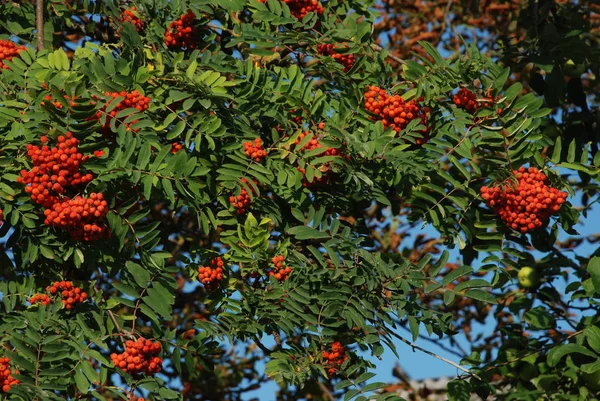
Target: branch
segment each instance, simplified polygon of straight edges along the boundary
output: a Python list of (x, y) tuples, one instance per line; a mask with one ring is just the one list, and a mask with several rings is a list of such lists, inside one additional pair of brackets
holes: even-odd
[(255, 338), (254, 341), (257, 346), (267, 355), (270, 355), (273, 351), (271, 350), (263, 344), (262, 343), (258, 338)]
[[(453, 350), (450, 348), (444, 345), (433, 339), (420, 334), (419, 335), (419, 339), (430, 342), (434, 344), (438, 347), (449, 353), (450, 353), (462, 359), (466, 357), (465, 353), (461, 354), (460, 352)], [(406, 327), (404, 326), (400, 326), (403, 328), (408, 331), (410, 330)], [(458, 344), (455, 344), (457, 347), (458, 349)]]
[(319, 381), (318, 383), (320, 388), (322, 391), (327, 400), (331, 401), (335, 401), (335, 399), (333, 395), (329, 389), (321, 382)]
[(453, 3), (453, 0), (448, 0), (444, 15), (443, 23), (442, 24), (442, 28), (440, 32), (440, 41), (441, 39), (441, 35), (443, 35), (445, 31), (447, 26), (447, 22), (449, 17), (450, 10)]
[(568, 335), (557, 343), (554, 343), (544, 346), (537, 350), (529, 352), (523, 355), (511, 360), (497, 365), (489, 366), (484, 369), (485, 372), (504, 366), (514, 363), (530, 356), (546, 350), (552, 348), (557, 345), (569, 340), (574, 337), (578, 336), (584, 332), (584, 330), (579, 330), (579, 331), (572, 333)]
[(44, 49), (44, 5), (43, 0), (37, 0), (36, 5), (36, 23), (37, 37), (36, 50), (40, 51)]
[(122, 336), (126, 336), (130, 338), (135, 338), (132, 333), (134, 332), (130, 333), (122, 329), (118, 323), (114, 314), (111, 310), (107, 310), (108, 314), (116, 328), (118, 332), (119, 337), (124, 344), (124, 342)]
[[(388, 52), (386, 56), (386, 57), (391, 59), (396, 62), (402, 65), (405, 65), (406, 63), (405, 61), (392, 54)], [(371, 44), (371, 48), (376, 51), (379, 52), (383, 51), (384, 49), (376, 44)]]
[(464, 372), (470, 376), (475, 378), (479, 380), (479, 381), (483, 381), (478, 375), (445, 358), (421, 347), (407, 340), (401, 336), (390, 330), (386, 330), (393, 336), (411, 347), (436, 358)]

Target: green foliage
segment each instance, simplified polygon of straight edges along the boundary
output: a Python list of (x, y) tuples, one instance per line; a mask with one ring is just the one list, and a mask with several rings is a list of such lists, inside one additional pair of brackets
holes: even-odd
[[(5, 219), (0, 234), (5, 243), (0, 252), (0, 357), (9, 357), (20, 383), (1, 395), (12, 400), (127, 399), (134, 394), (155, 400), (182, 399), (210, 399), (241, 400), (246, 388), (272, 379), (295, 399), (325, 399), (326, 395), (346, 400), (401, 400), (381, 383), (372, 381), (374, 364), (362, 355), (380, 358), (386, 348), (396, 353), (394, 342), (403, 327), (415, 342), (424, 335), (450, 339), (464, 328), (465, 318), (454, 313), (456, 305), (501, 313), (506, 309), (520, 322), (495, 357), (475, 351), (460, 363), (472, 367), (469, 381), (459, 378), (448, 384), (448, 400), (466, 400), (473, 393), (502, 392), (502, 386), (494, 387), (493, 374), (508, 376), (511, 363), (534, 365), (530, 387), (516, 384), (510, 399), (535, 399), (559, 384), (555, 399), (573, 399), (589, 393), (577, 375), (599, 370), (600, 335), (596, 316), (584, 317), (569, 334), (552, 343), (544, 336), (527, 340), (522, 331), (543, 332), (556, 329), (560, 307), (551, 303), (556, 291), (552, 283), (566, 265), (577, 272), (566, 288), (572, 299), (595, 310), (600, 289), (600, 258), (570, 260), (555, 247), (559, 230), (575, 235), (575, 225), (585, 213), (568, 202), (546, 228), (525, 235), (511, 231), (482, 200), (480, 188), (511, 177), (511, 170), (527, 164), (544, 170), (554, 187), (576, 193), (561, 174), (586, 176), (586, 192), (597, 195), (600, 158), (595, 143), (544, 135), (553, 105), (550, 92), (523, 94), (523, 84), (511, 80), (512, 69), (482, 55), (475, 45), (465, 45), (465, 55), (446, 59), (428, 42), (420, 42), (426, 53), (394, 72), (370, 35), (376, 14), (371, 3), (328, 1), (323, 16), (313, 12), (298, 20), (289, 4), (278, 1), (133, 1), (145, 28), (122, 21), (123, 6), (115, 2), (47, 1), (43, 35), (45, 50), (35, 50), (35, 11), (32, 3), (0, 3), (2, 37), (28, 44), (0, 73), (0, 205)], [(44, 208), (32, 200), (17, 177), (35, 167), (26, 145), (39, 145), (45, 135), (51, 148), (69, 131), (79, 140), (79, 151), (90, 158), (80, 165), (94, 180), (60, 195), (64, 199), (102, 192), (110, 210), (103, 221), (111, 235), (94, 242), (76, 240), (65, 231), (45, 222)], [(441, 233), (440, 244), (461, 250), (464, 262), (450, 270), (448, 250), (429, 249), (416, 257), (383, 249), (379, 221), (402, 215), (412, 224), (429, 224)], [(397, 133), (365, 109), (365, 91), (374, 84), (428, 109), (427, 122), (415, 119)], [(133, 375), (114, 365), (110, 354), (121, 352), (127, 340), (139, 337), (160, 341), (165, 370), (156, 376)], [(190, 8), (197, 17), (197, 49), (168, 50), (163, 38), (169, 23)], [(29, 297), (60, 281), (72, 281), (90, 295), (86, 302), (69, 310), (60, 302), (30, 305)], [(543, 253), (544, 284), (535, 295), (513, 289), (517, 268), (535, 264), (533, 249)], [(340, 53), (355, 55), (356, 62), (347, 71), (335, 58), (319, 55), (319, 43), (341, 44)], [(451, 101), (458, 87), (473, 91), (482, 105), (472, 114)], [(219, 257), (224, 261), (223, 279), (200, 285), (201, 269)], [(348, 358), (331, 369), (323, 353), (337, 340), (344, 345)], [(245, 154), (244, 143), (259, 138), (267, 155), (259, 161)], [(147, 110), (123, 101), (135, 90), (151, 100)], [(78, 28), (90, 39), (73, 51), (65, 44)], [(278, 280), (274, 257), (282, 256), (291, 270), (287, 279)], [(509, 341), (518, 341), (519, 355), (510, 354)], [(227, 348), (248, 346), (243, 356)], [(254, 365), (265, 359), (264, 375)], [(420, 147), (424, 129), (431, 138)]]

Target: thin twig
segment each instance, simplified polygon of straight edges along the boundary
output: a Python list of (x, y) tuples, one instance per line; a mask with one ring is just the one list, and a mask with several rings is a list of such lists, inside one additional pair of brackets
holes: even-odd
[[(420, 334), (419, 333), (419, 338), (425, 341), (426, 341), (430, 342), (434, 344), (445, 351), (454, 355), (461, 358), (465, 358), (467, 356), (466, 353), (462, 354), (460, 352), (453, 350), (446, 346), (433, 339)], [(399, 326), (402, 327), (405, 331), (410, 331), (407, 327), (403, 326)]]
[(254, 341), (257, 346), (267, 355), (270, 355), (272, 352), (272, 350), (271, 350), (263, 344), (262, 343), (259, 338), (255, 338)]
[[(534, 351), (532, 351), (521, 356), (503, 363), (497, 365), (489, 366), (483, 370), (486, 372), (501, 367), (509, 365), (521, 360), (530, 356), (554, 347), (558, 344), (552, 343)], [(580, 330), (570, 334), (559, 342), (559, 344), (569, 340), (570, 339), (583, 333), (585, 330)]]
[(335, 401), (335, 399), (333, 395), (329, 389), (321, 382), (319, 380), (318, 384), (324, 395), (327, 399), (327, 400), (334, 401)]
[(43, 0), (37, 0), (36, 5), (36, 23), (37, 37), (36, 50), (41, 51), (39, 50), (44, 50), (44, 5)]
[(464, 372), (470, 376), (475, 378), (481, 381), (483, 381), (478, 375), (443, 357), (421, 347), (413, 343), (394, 332), (390, 330), (386, 330), (393, 336), (411, 347), (436, 358)]
[[(386, 56), (386, 57), (391, 59), (396, 62), (402, 65), (405, 65), (406, 63), (407, 62), (403, 60), (392, 54), (388, 52)], [(383, 51), (384, 49), (380, 46), (375, 44), (371, 44), (371, 48), (376, 51), (379, 52)]]
[(440, 35), (443, 35), (446, 29), (447, 25), (448, 15), (450, 12), (451, 7), (453, 3), (453, 0), (448, 0), (448, 2), (445, 10), (444, 17), (442, 24), (442, 29), (441, 27)]
[(122, 329), (118, 323), (114, 314), (111, 310), (107, 310), (109, 316), (117, 329), (119, 337), (124, 344), (123, 338), (121, 337), (126, 336), (133, 338), (134, 338), (133, 333), (130, 333)]
[[(37, 388), (38, 386), (40, 370), (41, 350), (41, 344), (38, 344), (37, 353), (35, 376), (35, 387)], [(37, 401), (37, 396), (36, 399)]]

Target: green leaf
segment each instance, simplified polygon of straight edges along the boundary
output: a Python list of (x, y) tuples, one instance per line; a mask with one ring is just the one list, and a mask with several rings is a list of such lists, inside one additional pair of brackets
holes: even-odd
[(595, 326), (589, 326), (584, 329), (584, 334), (591, 348), (595, 351), (600, 353), (600, 328), (599, 328)]
[(552, 161), (556, 164), (561, 162), (562, 146), (562, 141), (561, 137), (557, 137), (555, 143), (553, 152), (551, 158)]
[(481, 279), (472, 279), (464, 282), (460, 283), (456, 286), (454, 290), (457, 292), (459, 292), (465, 289), (471, 288), (486, 287), (491, 287), (491, 284), (485, 280)]
[(374, 383), (370, 383), (363, 387), (362, 391), (366, 393), (367, 392), (369, 392), (381, 389), (387, 386), (387, 384), (383, 382), (372, 382)]
[(445, 292), (444, 290), (443, 300), (445, 305), (447, 305), (451, 304), (454, 299), (455, 299), (456, 293), (452, 290), (446, 290)]
[(469, 290), (465, 292), (465, 296), (483, 302), (493, 304), (497, 304), (497, 301), (494, 296), (487, 292), (482, 290), (475, 289), (473, 290)]
[(142, 299), (150, 308), (160, 315), (166, 319), (170, 319), (172, 310), (169, 303), (163, 303), (161, 297), (155, 296), (146, 296), (142, 298)]
[(563, 357), (572, 353), (576, 353), (594, 357), (598, 356), (591, 351), (578, 344), (571, 343), (569, 344), (562, 344), (552, 348), (548, 354), (547, 363), (551, 366), (556, 366)]
[(470, 384), (465, 380), (452, 380), (447, 385), (447, 391), (448, 401), (468, 401), (471, 399), (471, 395), (472, 389)]
[(418, 339), (419, 331), (419, 323), (415, 317), (413, 316), (408, 316), (407, 318), (412, 336), (412, 340), (415, 341)]
[(600, 257), (595, 256), (590, 259), (586, 270), (590, 273), (592, 280), (596, 293), (600, 293)]
[(175, 127), (170, 130), (167, 135), (167, 139), (170, 140), (179, 137), (186, 127), (187, 125), (185, 120), (180, 120), (175, 126)]
[(165, 194), (169, 200), (171, 205), (175, 205), (175, 195), (173, 187), (170, 179), (169, 179), (165, 177), (161, 179), (162, 187)]
[(140, 295), (140, 293), (134, 289), (134, 288), (124, 284), (117, 282), (113, 282), (112, 284), (114, 288), (115, 288), (119, 291), (127, 295), (137, 299)]
[(150, 280), (150, 273), (145, 269), (139, 265), (135, 263), (129, 261), (124, 265), (130, 274), (131, 274), (138, 285), (143, 288), (146, 288)]
[(502, 71), (495, 79), (492, 84), (492, 89), (497, 92), (500, 92), (504, 86), (505, 83), (510, 75), (510, 69), (511, 68), (507, 67), (502, 70)]
[(302, 240), (313, 239), (325, 239), (330, 238), (330, 235), (328, 234), (307, 226), (297, 226), (289, 229), (287, 233), (296, 237), (296, 239)]
[(420, 41), (417, 43), (423, 47), (432, 58), (435, 62), (438, 67), (444, 66), (448, 65), (446, 61), (441, 55), (438, 51), (430, 42), (424, 41)]
[(576, 140), (572, 140), (569, 146), (567, 157), (567, 161), (568, 163), (572, 163), (575, 161), (577, 145), (576, 142)]
[(461, 277), (471, 273), (473, 272), (473, 268), (471, 266), (463, 265), (447, 274), (442, 281), (442, 286), (446, 286), (455, 280)]
[(546, 329), (554, 326), (555, 317), (542, 307), (537, 307), (528, 311), (523, 315), (523, 319), (530, 324), (531, 327), (535, 329)]
[(353, 385), (353, 382), (348, 380), (343, 380), (341, 381), (335, 385), (335, 390), (341, 390), (345, 388), (349, 387)]
[(90, 386), (90, 382), (89, 381), (83, 372), (79, 369), (77, 369), (74, 375), (74, 379), (78, 389), (81, 393), (86, 394), (89, 390)]

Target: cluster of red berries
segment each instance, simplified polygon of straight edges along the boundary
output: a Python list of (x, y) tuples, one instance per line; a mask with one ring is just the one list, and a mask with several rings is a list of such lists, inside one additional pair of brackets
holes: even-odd
[[(313, 12), (318, 15), (324, 14), (324, 8), (318, 0), (283, 0), (283, 2), (287, 4), (290, 9), (291, 14), (295, 17), (300, 20), (304, 18), (308, 13)], [(258, 0), (263, 3), (266, 3), (266, 0)]]
[(453, 101), (455, 105), (464, 109), (468, 112), (472, 114), (476, 112), (478, 108), (477, 97), (473, 92), (465, 88), (461, 88), (454, 96)]
[(0, 227), (2, 226), (4, 218), (3, 211), (4, 210), (0, 209)]
[(198, 268), (200, 282), (204, 285), (205, 288), (209, 290), (213, 290), (217, 288), (220, 282), (223, 278), (223, 274), (224, 262), (221, 257), (216, 257), (209, 262), (209, 266), (202, 266)]
[[(65, 195), (66, 189), (90, 182), (94, 176), (90, 174), (83, 174), (79, 172), (81, 164), (89, 158), (81, 154), (78, 149), (79, 140), (73, 137), (72, 133), (68, 132), (64, 135), (57, 137), (58, 145), (50, 149), (46, 144), (41, 147), (31, 144), (27, 145), (28, 155), (32, 158), (33, 167), (30, 171), (22, 170), (17, 181), (25, 185), (25, 191), (30, 194), (32, 200), (46, 208), (50, 208), (59, 201), (59, 197)], [(40, 141), (44, 144), (48, 140), (46, 136), (41, 136)]]
[(62, 297), (62, 302), (66, 309), (72, 309), (75, 304), (84, 302), (88, 296), (86, 292), (82, 291), (82, 288), (74, 287), (72, 281), (58, 281), (47, 287), (47, 291), (52, 295), (58, 294)]
[[(57, 100), (58, 101), (52, 101), (52, 97), (51, 95), (47, 95), (43, 98), (55, 107), (55, 108), (59, 109), (63, 109), (63, 103)], [(77, 96), (72, 96), (64, 95), (64, 99), (66, 99), (67, 100), (70, 107), (74, 107), (77, 105), (75, 101), (76, 97)], [(47, 105), (46, 101), (42, 101), (41, 104), (43, 105)]]
[(489, 107), (492, 103), (492, 97), (488, 93), (487, 99), (483, 100), (478, 100), (476, 94), (469, 90), (465, 88), (461, 88), (453, 98), (453, 103), (457, 106), (464, 109), (471, 114), (475, 114), (478, 109), (482, 107)]
[[(297, 170), (304, 176), (303, 181), (303, 186), (308, 186), (312, 184), (323, 184), (328, 182), (333, 177), (333, 173), (331, 169), (330, 163), (325, 163), (318, 168), (323, 174), (319, 177), (314, 177), (310, 183), (306, 177), (306, 170), (301, 167), (297, 167)], [(316, 137), (311, 138), (299, 151), (305, 152), (325, 147)], [(333, 156), (346, 157), (339, 148), (328, 148), (318, 156)], [(294, 143), (295, 147), (311, 132), (306, 131), (301, 133)], [(324, 127), (321, 122), (318, 127), (322, 128)]]
[[(72, 199), (65, 198), (67, 189), (90, 182), (93, 178), (92, 174), (83, 174), (79, 171), (81, 164), (87, 160), (89, 156), (83, 156), (78, 150), (79, 140), (73, 137), (72, 133), (69, 132), (57, 138), (58, 143), (57, 147), (49, 148), (46, 144), (41, 147), (32, 144), (27, 145), (28, 153), (32, 160), (34, 167), (29, 171), (23, 169), (17, 181), (25, 185), (25, 191), (30, 194), (32, 200), (45, 208), (45, 224), (61, 228), (69, 232), (73, 239), (89, 241), (101, 238), (105, 233), (106, 227), (102, 221), (108, 212), (107, 202), (103, 200), (103, 195), (92, 193), (88, 199), (78, 196)], [(40, 141), (45, 144), (49, 139), (45, 136), (41, 136)]]
[(197, 26), (196, 15), (193, 11), (188, 9), (186, 13), (176, 20), (171, 22), (169, 27), (166, 31), (164, 41), (166, 46), (172, 49), (185, 49), (192, 50), (196, 48), (198, 44), (198, 39), (199, 27)]
[(257, 162), (261, 162), (265, 158), (267, 154), (266, 150), (263, 147), (263, 141), (259, 138), (255, 138), (255, 141), (247, 141), (243, 143), (244, 151), (245, 155)]
[(20, 381), (16, 379), (11, 375), (15, 374), (19, 374), (18, 370), (11, 370), (9, 364), (10, 366), (10, 360), (8, 357), (0, 358), (0, 390), (3, 392), (7, 392), (10, 390), (11, 386), (15, 385), (20, 384)]
[[(368, 90), (365, 94), (365, 108), (372, 113), (376, 115), (377, 118), (383, 122), (384, 127), (391, 127), (394, 131), (399, 132), (406, 128), (411, 121), (416, 119), (420, 119), (422, 125), (427, 126), (429, 108), (419, 106), (417, 102), (423, 99), (412, 100), (407, 102), (399, 95), (388, 95), (385, 90), (376, 86), (369, 86)], [(416, 140), (418, 146), (428, 141), (428, 130), (427, 128), (422, 132), (423, 137)]]
[(329, 44), (319, 44), (317, 47), (317, 51), (320, 55), (329, 56), (336, 61), (344, 66), (344, 71), (348, 71), (352, 68), (356, 61), (354, 54), (342, 54), (337, 52), (336, 49), (339, 48), (339, 45)]
[(34, 305), (35, 304), (40, 303), (43, 305), (47, 305), (53, 302), (51, 298), (46, 294), (34, 294), (29, 300), (30, 304)]
[(3, 60), (7, 60), (9, 61), (18, 56), (20, 52), (26, 50), (24, 46), (19, 46), (13, 42), (8, 40), (0, 40), (0, 69), (9, 69), (9, 67), (3, 63)]
[[(251, 201), (250, 195), (243, 185), (240, 192), (239, 196), (230, 196), (229, 199), (230, 202), (234, 207), (239, 215), (244, 214), (246, 210), (250, 207)], [(248, 184), (254, 195), (256, 195), (253, 189), (250, 185), (248, 180), (244, 178), (240, 179), (244, 183)], [(257, 180), (254, 180), (254, 183), (257, 184)]]
[(324, 360), (324, 367), (326, 368), (329, 375), (334, 375), (344, 362), (348, 360), (348, 356), (347, 356), (344, 348), (340, 342), (336, 340), (331, 346), (330, 351), (323, 351), (322, 356)]
[(88, 199), (77, 195), (74, 199), (68, 199), (61, 202), (54, 203), (51, 208), (45, 210), (44, 213), (46, 217), (44, 223), (68, 231), (73, 239), (79, 241), (92, 241), (100, 239), (106, 236), (108, 232), (104, 220), (108, 212), (108, 205), (102, 193), (91, 193)]
[[(324, 147), (316, 137), (314, 137), (308, 141), (299, 151), (309, 151)], [(325, 152), (319, 156), (340, 156), (342, 155), (341, 151), (337, 148), (326, 148)], [(295, 146), (299, 145), (302, 140), (308, 135), (310, 134), (310, 131), (302, 132), (294, 142)]]
[(162, 370), (162, 359), (158, 356), (161, 351), (161, 346), (159, 341), (153, 342), (139, 337), (137, 341), (127, 340), (125, 344), (125, 349), (123, 353), (119, 354), (114, 353), (110, 356), (115, 366), (120, 368), (124, 371), (133, 374), (144, 373), (148, 375), (152, 375)]
[(272, 258), (272, 262), (274, 267), (268, 271), (268, 275), (273, 277), (279, 281), (283, 281), (287, 279), (292, 272), (292, 268), (289, 266), (284, 266), (284, 255), (279, 255)]
[(551, 216), (559, 211), (562, 204), (566, 202), (567, 193), (549, 186), (550, 182), (546, 175), (540, 172), (537, 168), (531, 167), (527, 169), (521, 167), (512, 173), (517, 180), (517, 184), (508, 180), (502, 184), (481, 188), (481, 195), (487, 205), (491, 207), (509, 227), (522, 233), (526, 233), (540, 227), (544, 227)]
[(132, 6), (131, 8), (124, 10), (123, 14), (122, 15), (122, 21), (124, 22), (128, 22), (134, 25), (136, 29), (136, 31), (140, 32), (142, 31), (144, 27), (144, 23), (140, 17), (138, 16), (136, 7)]
[[(123, 91), (119, 92), (105, 92), (104, 96), (108, 99), (105, 106), (103, 106), (96, 114), (95, 116), (100, 122), (103, 115), (107, 114), (105, 123), (102, 128), (105, 130), (110, 130), (110, 126), (111, 120), (115, 118), (120, 111), (130, 108), (134, 108), (141, 112), (148, 110), (151, 99), (148, 97), (141, 95), (138, 90), (130, 92)], [(115, 99), (123, 96), (123, 99), (108, 113), (105, 112), (107, 105)], [(128, 131), (130, 125), (134, 124), (139, 120), (135, 120), (126, 124)], [(98, 100), (97, 96), (93, 97)]]
[(174, 154), (175, 154), (183, 149), (183, 145), (179, 142), (173, 142), (171, 145), (171, 153)]

